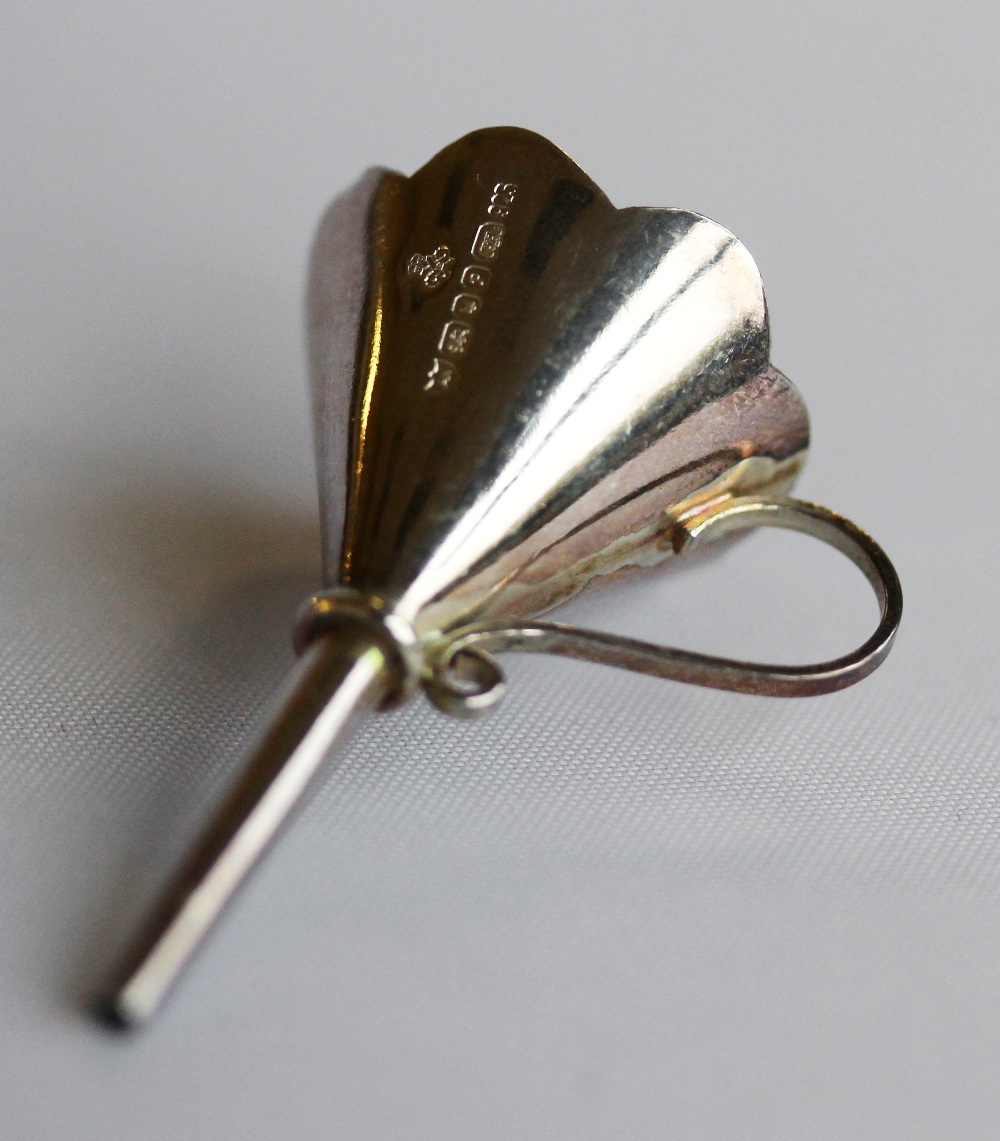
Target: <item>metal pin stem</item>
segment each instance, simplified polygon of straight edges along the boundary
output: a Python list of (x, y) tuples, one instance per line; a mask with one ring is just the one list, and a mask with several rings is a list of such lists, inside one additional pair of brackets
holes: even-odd
[(391, 681), (384, 651), (361, 631), (343, 630), (319, 638), (304, 652), (277, 701), (273, 716), (233, 789), (161, 900), (109, 994), (99, 1004), (100, 1013), (113, 1025), (133, 1028), (149, 1019), (243, 881), (313, 783), (335, 743), (344, 739), (360, 715), (378, 706)]

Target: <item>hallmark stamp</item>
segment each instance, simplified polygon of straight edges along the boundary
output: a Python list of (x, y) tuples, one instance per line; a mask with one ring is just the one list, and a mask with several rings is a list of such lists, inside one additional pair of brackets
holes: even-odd
[(423, 387), (425, 391), (435, 388), (447, 388), (453, 379), (457, 370), (451, 362), (435, 356), (426, 376), (426, 382)]
[(455, 296), (452, 302), (452, 311), (457, 315), (468, 317), (474, 316), (481, 309), (481, 300), (478, 295), (471, 293), (460, 293)]
[(419, 282), (427, 292), (433, 292), (445, 284), (451, 276), (456, 261), (447, 246), (441, 245), (429, 254), (414, 253), (407, 262), (406, 271), (409, 276)]
[(448, 321), (442, 330), (438, 346), (441, 352), (454, 356), (462, 355), (467, 349), (472, 332), (471, 325), (458, 321)]
[[(515, 183), (496, 182), (485, 211), (491, 220), (480, 223), (471, 244), (471, 257), (477, 260), (465, 265), (459, 276), (460, 288), (451, 299), (450, 310), (454, 317), (465, 320), (448, 319), (440, 330), (437, 348), (440, 355), (434, 357), (425, 377), (423, 391), (446, 389), (458, 375), (458, 369), (453, 358), (461, 357), (468, 351), (473, 332), (473, 322), (484, 307), (485, 295), (492, 281), (493, 270), (481, 262), (495, 261), (502, 247), (506, 233), (505, 223), (491, 219), (506, 218), (510, 215), (519, 188)], [(447, 246), (440, 246), (430, 254), (413, 254), (407, 263), (407, 273), (416, 279), (426, 291), (433, 292), (450, 279), (456, 261)]]
[(506, 217), (510, 214), (518, 188), (516, 184), (508, 182), (498, 182), (494, 187), (487, 213), (494, 217)]
[(469, 265), (462, 272), (460, 280), (462, 285), (469, 289), (485, 290), (489, 286), (491, 278), (491, 270), (485, 266)]
[(499, 252), (504, 240), (505, 228), (503, 224), (498, 222), (487, 222), (480, 225), (472, 245), (472, 255), (487, 261), (493, 261)]

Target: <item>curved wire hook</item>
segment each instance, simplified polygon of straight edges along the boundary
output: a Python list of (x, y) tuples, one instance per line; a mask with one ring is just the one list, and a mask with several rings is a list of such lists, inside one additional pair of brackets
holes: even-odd
[(807, 533), (840, 551), (864, 573), (879, 600), (881, 619), (875, 632), (855, 651), (827, 662), (801, 666), (775, 665), (741, 661), (661, 646), (605, 632), (584, 630), (556, 622), (536, 621), (512, 624), (482, 624), (460, 629), (435, 648), (424, 686), (433, 703), (446, 712), (466, 717), (484, 714), (502, 697), (505, 687), (503, 672), (491, 655), (505, 651), (547, 653), (614, 666), (666, 679), (731, 691), (772, 696), (811, 696), (839, 690), (860, 681), (880, 665), (889, 652), (902, 616), (902, 589), (893, 565), (875, 540), (849, 520), (819, 505), (791, 498), (735, 497), (676, 524), (672, 539), (677, 551), (685, 551), (726, 533), (762, 527), (778, 527)]

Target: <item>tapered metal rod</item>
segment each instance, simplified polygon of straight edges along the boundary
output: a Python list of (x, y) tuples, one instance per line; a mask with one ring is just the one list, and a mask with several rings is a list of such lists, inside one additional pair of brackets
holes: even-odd
[(270, 721), (233, 789), (171, 884), (108, 993), (98, 1003), (98, 1012), (111, 1024), (122, 1027), (138, 1026), (150, 1018), (245, 878), (313, 784), (335, 744), (342, 741), (362, 714), (377, 707), (391, 682), (384, 652), (362, 632), (343, 630), (318, 638), (303, 654), (278, 699)]

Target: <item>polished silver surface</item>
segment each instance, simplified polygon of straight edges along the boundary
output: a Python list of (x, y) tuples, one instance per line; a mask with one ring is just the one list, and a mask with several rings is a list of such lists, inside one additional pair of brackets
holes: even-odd
[(115, 1026), (132, 1027), (149, 1019), (243, 880), (298, 804), (335, 744), (343, 740), (360, 714), (376, 707), (384, 695), (391, 675), (385, 657), (374, 640), (358, 628), (344, 628), (316, 639), (305, 651), (275, 705), (267, 728), (238, 781), (170, 886), (117, 976), (109, 994), (97, 1003), (99, 1014)]
[[(368, 201), (367, 289), (363, 329), (355, 350), (346, 483), (339, 497), (331, 492), (344, 457), (343, 420), (325, 413), (344, 404), (344, 372), (327, 366), (330, 319), (329, 249), (355, 267), (359, 244), (344, 231), (339, 247), (322, 230), (314, 258), (310, 304), (327, 578), (388, 600), (425, 637), (474, 621), (537, 614), (560, 603), (596, 577), (659, 562), (672, 553), (662, 541), (670, 517), (706, 495), (785, 493), (804, 460), (808, 439), (807, 413), (795, 389), (770, 363), (769, 323), (759, 273), (747, 250), (725, 228), (688, 210), (616, 208), (585, 174), (551, 143), (525, 130), (503, 128), (478, 132), (450, 146), (409, 179), (387, 172), (367, 177), (343, 202)], [(413, 271), (442, 250), (435, 273)]]
[[(785, 497), (805, 458), (809, 428), (804, 405), (791, 383), (771, 365), (767, 309), (757, 267), (743, 246), (723, 227), (688, 210), (615, 208), (594, 183), (553, 144), (523, 129), (499, 128), (474, 133), (448, 147), (410, 178), (376, 168), (331, 206), (319, 228), (310, 271), (309, 324), (326, 587), (306, 603), (296, 632), (303, 660), (242, 778), (142, 936), (104, 1007), (121, 1025), (149, 1018), (202, 938), (303, 795), (355, 712), (402, 703), (422, 686), (437, 707), (464, 717), (489, 711), (503, 692), (503, 676), (491, 653), (514, 649), (562, 654), (717, 688), (774, 695), (808, 695), (839, 689), (868, 675), (887, 655), (902, 612), (900, 583), (885, 553), (858, 527), (829, 510)], [(879, 599), (882, 618), (874, 634), (853, 654), (819, 665), (776, 666), (719, 659), (535, 620), (593, 581), (659, 563), (728, 532), (776, 525), (807, 532), (841, 550), (865, 572)]]

